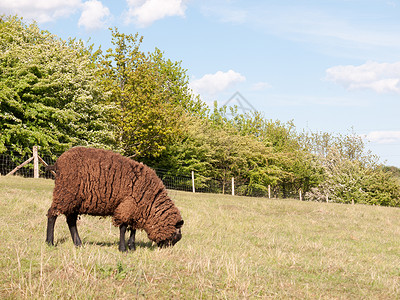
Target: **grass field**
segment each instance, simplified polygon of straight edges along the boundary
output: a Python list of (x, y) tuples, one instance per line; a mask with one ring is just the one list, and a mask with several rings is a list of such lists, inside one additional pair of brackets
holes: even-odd
[(173, 248), (159, 250), (149, 241), (144, 233), (139, 233), (137, 239), (137, 252), (118, 253), (118, 229), (111, 226), (110, 218), (81, 217), (78, 226), (84, 246), (78, 249), (73, 246), (65, 220), (63, 216), (57, 220), (55, 232), (55, 248), (45, 245), (46, 213), (51, 201), (53, 181), (41, 179), (26, 179), (18, 177), (0, 177), (0, 299), (226, 299), (400, 299), (400, 209), (357, 205), (345, 205), (285, 200), (238, 197), (170, 191), (170, 195), (181, 210), (185, 222), (182, 240)]

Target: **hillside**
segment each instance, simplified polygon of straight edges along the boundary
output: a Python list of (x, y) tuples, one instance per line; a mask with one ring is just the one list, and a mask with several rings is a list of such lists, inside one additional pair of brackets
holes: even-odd
[(170, 191), (171, 196), (181, 210), (185, 222), (182, 240), (172, 249), (156, 249), (143, 233), (139, 233), (137, 252), (124, 254), (118, 252), (118, 230), (112, 226), (109, 218), (81, 217), (78, 226), (84, 246), (78, 249), (73, 246), (64, 217), (57, 219), (55, 234), (56, 247), (48, 247), (45, 243), (46, 212), (51, 202), (53, 181), (42, 179), (26, 179), (19, 177), (0, 177), (0, 228), (2, 240), (0, 244), (0, 299), (18, 298), (51, 299), (57, 298), (98, 299), (112, 298), (125, 299), (141, 298), (228, 299), (285, 298), (316, 299), (399, 299), (400, 292), (400, 209), (374, 206), (333, 204), (287, 200), (239, 197)]

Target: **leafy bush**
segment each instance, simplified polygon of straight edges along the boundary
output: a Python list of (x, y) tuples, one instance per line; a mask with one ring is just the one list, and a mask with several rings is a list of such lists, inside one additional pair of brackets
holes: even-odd
[(306, 195), (306, 200), (327, 201), (342, 203), (358, 203), (387, 206), (400, 206), (400, 187), (392, 173), (385, 172), (379, 167), (371, 163), (367, 163), (368, 159), (364, 157), (364, 161), (356, 160), (352, 160), (344, 156), (335, 148), (331, 148), (329, 154), (322, 160), (325, 170), (325, 180), (317, 187), (313, 188)]
[(83, 42), (74, 40), (64, 41), (45, 31), (40, 30), (36, 24), (25, 25), (19, 17), (0, 17), (0, 127), (1, 131), (0, 142), (0, 152), (15, 151), (22, 155), (31, 151), (33, 145), (41, 146), (41, 152), (61, 152), (74, 145), (93, 145), (108, 148), (115, 142), (113, 131), (107, 118), (112, 107), (105, 105), (102, 91), (96, 85), (97, 79), (94, 61), (96, 53), (92, 54), (91, 49), (84, 46)]

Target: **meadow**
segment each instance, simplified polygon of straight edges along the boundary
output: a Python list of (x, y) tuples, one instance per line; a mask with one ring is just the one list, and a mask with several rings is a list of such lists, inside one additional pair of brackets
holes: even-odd
[(145, 233), (140, 231), (137, 236), (137, 248), (135, 252), (122, 253), (118, 251), (118, 229), (112, 226), (110, 218), (82, 216), (78, 222), (78, 228), (84, 246), (79, 248), (73, 246), (64, 215), (58, 218), (55, 230), (55, 247), (45, 245), (46, 213), (50, 205), (54, 181), (46, 179), (32, 179), (2, 176), (0, 180), (0, 299), (228, 299), (400, 299), (400, 208), (310, 202), (288, 199), (269, 199), (169, 191), (171, 197), (179, 208), (185, 221), (182, 240), (172, 248), (159, 249), (149, 241)]

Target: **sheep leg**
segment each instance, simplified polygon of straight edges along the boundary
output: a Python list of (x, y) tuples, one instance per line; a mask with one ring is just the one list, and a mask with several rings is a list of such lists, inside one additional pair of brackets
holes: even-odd
[(71, 235), (73, 241), (75, 246), (81, 246), (82, 244), (82, 243), (77, 230), (77, 224), (76, 226), (77, 220), (77, 214), (71, 214), (66, 216), (67, 220), (67, 224), (68, 224)]
[(123, 224), (119, 226), (120, 230), (120, 236), (119, 247), (119, 251), (124, 252), (126, 251), (126, 247), (125, 234), (127, 229), (127, 225), (125, 224)]
[(130, 236), (128, 242), (128, 246), (130, 250), (136, 250), (135, 243), (135, 237), (136, 229), (132, 228), (131, 229)]
[(46, 243), (51, 246), (54, 245), (54, 230), (55, 224), (57, 217), (57, 215), (53, 216), (48, 216), (47, 229)]

